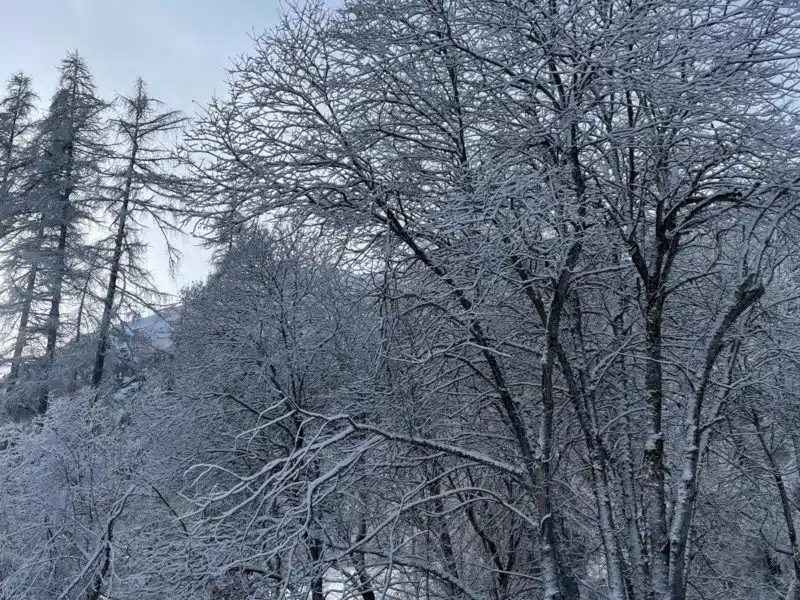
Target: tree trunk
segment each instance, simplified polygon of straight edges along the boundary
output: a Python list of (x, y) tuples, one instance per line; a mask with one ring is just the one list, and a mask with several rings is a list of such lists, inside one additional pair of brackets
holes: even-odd
[[(376, 595), (373, 589), (372, 582), (366, 567), (364, 552), (357, 552), (354, 556), (354, 560), (356, 568), (358, 581), (358, 592), (361, 596), (363, 600), (376, 600)], [(366, 537), (367, 533), (367, 526), (366, 517), (362, 516), (359, 521), (359, 530), (356, 539), (356, 544), (360, 544)]]
[(66, 275), (66, 254), (68, 231), (68, 223), (69, 201), (67, 195), (62, 201), (62, 221), (59, 228), (59, 234), (56, 257), (53, 286), (47, 323), (47, 334), (45, 356), (44, 386), (40, 394), (37, 409), (39, 414), (44, 414), (47, 410), (50, 383), (49, 379), (54, 362), (60, 323), (60, 313), (64, 280)]
[(106, 294), (104, 302), (100, 329), (98, 335), (98, 343), (93, 367), (92, 380), (92, 387), (98, 387), (103, 377), (110, 325), (114, 304), (126, 230), (126, 225), (131, 194), (133, 174), (138, 148), (138, 113), (134, 140), (127, 170), (124, 192), (117, 230), (114, 242), (114, 248)]
[[(38, 264), (34, 264), (28, 274), (21, 312), (19, 325), (15, 342), (8, 381), (8, 388), (11, 388), (19, 378), (22, 361), (22, 355), (27, 344), (28, 327), (33, 300), (38, 271)], [(38, 245), (40, 248), (43, 235), (43, 230), (41, 226), (38, 232)]]
[(649, 497), (646, 506), (646, 510), (650, 547), (652, 588), (656, 597), (667, 598), (668, 590), (669, 542), (667, 527), (664, 463), (664, 440), (662, 426), (663, 387), (662, 375), (662, 314), (664, 301), (662, 283), (651, 278), (648, 282), (646, 317), (646, 357), (645, 386), (648, 422), (647, 438), (645, 444), (646, 479)]
[(312, 561), (312, 569), (315, 573), (311, 582), (311, 600), (325, 600), (324, 587), (324, 578), (321, 569), (321, 561), (323, 550), (323, 545), (321, 540), (315, 535), (311, 534), (308, 548), (310, 557)]
[(800, 548), (794, 523), (792, 505), (779, 467), (766, 441), (757, 410), (752, 410), (753, 423), (756, 430), (758, 439), (767, 459), (769, 470), (773, 478), (780, 500), (791, 551), (794, 579), (791, 586), (791, 596), (787, 595), (787, 599), (800, 600)]
[(707, 348), (697, 390), (687, 408), (686, 424), (688, 429), (681, 474), (670, 533), (669, 575), (670, 581), (670, 600), (683, 600), (685, 596), (685, 574), (686, 550), (697, 494), (697, 474), (701, 441), (701, 419), (704, 400), (710, 381), (712, 370), (723, 347), (726, 334), (742, 314), (746, 310), (764, 294), (764, 287), (756, 285), (754, 277), (749, 277), (739, 287), (734, 301), (715, 330)]

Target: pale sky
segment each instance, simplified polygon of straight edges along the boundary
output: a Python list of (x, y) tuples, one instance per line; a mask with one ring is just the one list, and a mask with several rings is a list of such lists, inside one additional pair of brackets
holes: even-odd
[[(110, 100), (117, 92), (128, 92), (136, 78), (141, 76), (148, 85), (151, 95), (165, 102), (168, 108), (194, 112), (194, 103), (204, 104), (214, 93), (223, 94), (225, 90), (225, 69), (234, 57), (250, 51), (252, 34), (261, 32), (275, 24), (279, 13), (279, 0), (0, 0), (0, 78), (3, 86), (11, 73), (22, 70), (32, 77), (43, 106), (48, 105), (57, 77), (57, 65), (68, 50), (76, 50), (83, 56), (94, 75), (100, 95)], [(170, 280), (162, 250), (153, 244), (148, 261), (161, 290), (172, 292), (190, 282), (204, 278), (207, 272), (205, 251), (197, 248), (187, 239), (177, 243), (185, 251), (176, 282)]]

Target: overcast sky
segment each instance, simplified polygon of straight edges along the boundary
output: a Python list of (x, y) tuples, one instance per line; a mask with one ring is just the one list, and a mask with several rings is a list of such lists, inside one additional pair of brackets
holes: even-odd
[[(277, 23), (280, 0), (0, 0), (0, 78), (5, 82), (11, 73), (21, 70), (32, 76), (36, 90), (45, 106), (49, 102), (57, 77), (57, 65), (68, 50), (78, 50), (94, 74), (100, 94), (107, 98), (130, 90), (135, 79), (140, 76), (147, 82), (151, 95), (163, 101), (171, 108), (192, 112), (196, 102), (202, 104), (216, 92), (225, 93), (224, 72), (232, 58), (250, 51), (253, 32), (259, 33)], [(154, 246), (148, 259), (157, 283), (163, 290), (172, 292), (183, 285), (206, 275), (206, 255), (185, 240), (179, 244), (185, 251), (177, 282), (170, 281), (162, 251)]]

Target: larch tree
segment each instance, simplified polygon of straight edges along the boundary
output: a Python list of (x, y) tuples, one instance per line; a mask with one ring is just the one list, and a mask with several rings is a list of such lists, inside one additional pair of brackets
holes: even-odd
[[(23, 236), (30, 216), (29, 192), (32, 143), (31, 135), (35, 124), (33, 116), (35, 99), (30, 78), (21, 73), (12, 76), (8, 83), (5, 95), (0, 102), (0, 237), (3, 243), (0, 253), (3, 258), (3, 276), (7, 283), (7, 289), (4, 301), (11, 316), (18, 319), (18, 331), (26, 332), (31, 304), (23, 300), (31, 294), (28, 288), (35, 279), (34, 271), (20, 273), (13, 258), (13, 249), (20, 242), (19, 233)], [(18, 376), (22, 348), (15, 344), (10, 383)]]
[(118, 167), (112, 174), (113, 182), (109, 187), (108, 211), (111, 216), (113, 234), (108, 262), (108, 280), (105, 286), (100, 324), (97, 334), (97, 346), (92, 369), (92, 386), (97, 387), (102, 381), (111, 325), (116, 305), (121, 299), (120, 281), (125, 278), (129, 295), (139, 297), (153, 292), (146, 272), (141, 265), (141, 245), (137, 238), (141, 225), (141, 216), (147, 216), (160, 225), (163, 219), (159, 206), (159, 197), (174, 179), (166, 167), (172, 158), (166, 144), (168, 135), (176, 132), (183, 122), (181, 115), (174, 111), (160, 112), (160, 101), (149, 98), (144, 81), (138, 79), (132, 96), (122, 96), (118, 100), (120, 114), (111, 120), (119, 140), (120, 150), (114, 160)]
[(4, 97), (0, 101), (0, 204), (3, 208), (0, 218), (0, 222), (10, 223), (12, 199), (11, 194), (19, 188), (18, 176), (28, 163), (28, 146), (30, 142), (30, 135), (33, 125), (33, 111), (36, 97), (32, 89), (31, 79), (22, 73), (17, 73), (9, 79)]
[(50, 373), (59, 343), (66, 300), (83, 289), (82, 270), (92, 262), (91, 247), (86, 237), (88, 225), (94, 222), (93, 209), (97, 205), (100, 189), (101, 164), (107, 157), (102, 116), (108, 105), (96, 96), (93, 78), (82, 58), (76, 54), (70, 54), (62, 62), (58, 87), (47, 113), (40, 125), (41, 147), (37, 162), (37, 188), (41, 197), (40, 222), (42, 242), (39, 252), (39, 280), (46, 291), (46, 317), (42, 326), (44, 339), (43, 380), (37, 408), (38, 413), (46, 412)]

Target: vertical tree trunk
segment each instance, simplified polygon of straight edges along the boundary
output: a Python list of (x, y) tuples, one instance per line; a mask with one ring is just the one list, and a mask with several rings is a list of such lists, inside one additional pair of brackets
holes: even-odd
[(792, 505), (779, 467), (766, 441), (757, 410), (752, 410), (753, 423), (756, 430), (758, 439), (767, 459), (769, 470), (773, 478), (779, 496), (791, 550), (794, 580), (791, 585), (792, 595), (786, 597), (792, 600), (800, 600), (800, 548), (794, 523)]
[[(21, 75), (14, 75), (11, 80), (8, 88), (12, 95), (5, 100), (12, 106), (6, 113), (10, 118), (7, 124), (8, 128), (8, 137), (4, 142), (6, 146), (2, 159), (3, 168), (0, 177), (0, 209), (2, 209), (2, 204), (7, 201), (11, 182), (11, 175), (15, 168), (14, 161), (16, 156), (15, 145), (24, 134), (27, 127), (25, 122), (32, 108), (33, 93), (30, 89), (30, 80)], [(0, 212), (0, 219), (4, 216)]]
[[(668, 591), (669, 542), (667, 528), (664, 464), (664, 442), (662, 424), (663, 389), (662, 374), (662, 341), (661, 337), (663, 300), (661, 292), (657, 289), (648, 291), (646, 317), (646, 356), (645, 387), (648, 422), (647, 438), (645, 442), (645, 457), (647, 468), (647, 480), (648, 496), (646, 510), (650, 547), (652, 587), (656, 598), (666, 598)], [(649, 282), (649, 286), (660, 286), (660, 282), (653, 283)]]
[(648, 582), (650, 578), (648, 567), (648, 558), (642, 546), (640, 534), (640, 529), (637, 517), (637, 503), (635, 491), (635, 477), (630, 444), (630, 434), (622, 444), (623, 455), (622, 460), (623, 471), (621, 475), (621, 484), (624, 516), (626, 521), (626, 536), (631, 566), (631, 581), (633, 588), (633, 595), (636, 600), (649, 600), (652, 596), (652, 591), (649, 587)]
[(112, 316), (123, 249), (129, 205), (130, 201), (134, 168), (138, 146), (138, 113), (137, 116), (137, 129), (134, 133), (134, 139), (131, 156), (129, 160), (119, 221), (115, 237), (113, 254), (110, 269), (109, 280), (103, 306), (103, 311), (100, 328), (98, 335), (98, 344), (93, 366), (92, 381), (92, 387), (98, 387), (103, 377), (110, 325)]
[[(559, 541), (554, 524), (550, 467), (552, 444), (552, 422), (554, 409), (552, 375), (554, 356), (552, 341), (557, 339), (561, 306), (550, 310), (554, 318), (547, 318), (541, 302), (530, 287), (526, 286), (525, 291), (531, 298), (537, 311), (549, 330), (542, 361), (543, 414), (540, 426), (538, 456), (534, 451), (528, 435), (528, 428), (524, 421), (515, 398), (511, 393), (503, 367), (498, 355), (488, 349), (491, 345), (478, 319), (473, 317), (468, 325), (471, 338), (482, 349), (481, 354), (486, 362), (503, 411), (507, 417), (532, 486), (535, 490), (534, 499), (539, 512), (540, 526), (537, 540), (542, 557), (542, 566), (546, 600), (574, 600), (579, 598), (579, 589), (568, 565), (563, 564), (559, 555)], [(448, 287), (462, 308), (469, 312), (474, 309), (473, 303), (455, 283), (444, 268), (434, 263), (388, 206), (383, 205), (390, 229), (409, 248), (420, 261)], [(566, 266), (559, 279), (559, 287), (564, 293), (569, 281), (570, 272), (580, 256), (581, 246), (576, 243), (570, 249)], [(523, 281), (530, 281), (530, 277), (523, 277)]]
[(537, 462), (537, 484), (536, 500), (540, 521), (540, 534), (543, 544), (544, 597), (548, 600), (571, 600), (579, 597), (579, 590), (569, 567), (562, 562), (559, 551), (559, 542), (555, 527), (555, 517), (552, 496), (552, 480), (551, 465), (553, 450), (553, 420), (555, 408), (553, 373), (559, 342), (559, 332), (561, 319), (572, 270), (576, 264), (581, 252), (581, 244), (575, 243), (569, 250), (566, 264), (560, 275), (555, 287), (549, 313), (545, 322), (545, 346), (542, 359), (541, 375), (542, 414), (540, 421), (538, 446), (539, 458)]
[(8, 147), (3, 157), (3, 169), (2, 174), (0, 177), (0, 201), (4, 202), (7, 198), (10, 177), (12, 169), (13, 151), (16, 135), (16, 128), (18, 117), (16, 113), (12, 119), (10, 132), (8, 143)]
[[(67, 240), (69, 233), (70, 203), (73, 190), (74, 148), (74, 138), (70, 138), (64, 142), (63, 150), (66, 158), (62, 183), (63, 189), (59, 195), (59, 200), (61, 215), (53, 276), (52, 293), (46, 331), (45, 367), (43, 388), (40, 394), (37, 409), (40, 415), (47, 411), (50, 384), (49, 379), (54, 362), (60, 324), (60, 315), (63, 286), (66, 275), (66, 264)], [(72, 101), (74, 104), (77, 94), (77, 80), (72, 83)]]
[(9, 388), (13, 385), (19, 376), (21, 365), (21, 359), (26, 343), (27, 337), (28, 323), (32, 306), (33, 294), (35, 287), (37, 271), (36, 268), (32, 268), (28, 275), (20, 318), (20, 322), (15, 342), (8, 383)]
[(556, 341), (555, 350), (567, 387), (568, 395), (573, 405), (589, 456), (592, 489), (599, 521), (601, 538), (604, 550), (609, 600), (625, 600), (625, 584), (622, 565), (622, 555), (616, 531), (612, 505), (612, 489), (609, 476), (611, 460), (604, 446), (597, 424), (594, 393), (587, 389), (585, 371), (585, 348), (583, 336), (583, 318), (579, 296), (573, 293), (572, 298), (574, 308), (572, 324), (570, 328), (574, 346), (578, 353), (577, 367), (573, 368), (560, 342)]
[[(136, 95), (123, 100), (126, 106), (126, 117), (117, 122), (120, 134), (124, 136), (129, 145), (126, 166), (122, 182), (120, 205), (107, 286), (103, 305), (103, 309), (92, 373), (92, 387), (99, 387), (103, 377), (111, 323), (116, 299), (129, 218), (131, 214), (131, 207), (134, 202), (134, 181), (137, 175), (136, 168), (140, 153), (149, 154), (146, 142), (147, 136), (174, 130), (182, 120), (173, 113), (154, 114), (153, 109), (153, 101), (147, 95), (144, 83), (140, 78), (136, 83)], [(145, 170), (145, 177), (156, 177), (154, 166), (163, 159), (151, 157)]]
[(324, 577), (320, 565), (323, 552), (323, 545), (319, 537), (310, 533), (309, 547), (309, 554), (312, 561), (312, 569), (315, 573), (312, 578), (311, 585), (311, 600), (325, 600), (324, 587)]
[(686, 423), (688, 430), (681, 470), (681, 478), (678, 488), (670, 534), (669, 576), (670, 600), (683, 600), (685, 596), (685, 571), (687, 543), (691, 526), (697, 493), (696, 483), (701, 441), (701, 420), (703, 404), (710, 381), (712, 370), (723, 347), (726, 334), (742, 314), (746, 310), (764, 294), (764, 287), (756, 285), (754, 277), (749, 277), (739, 287), (734, 301), (715, 330), (706, 351), (696, 393), (689, 403), (687, 409)]
[[(575, 242), (570, 248), (563, 268), (556, 283), (549, 311), (545, 307), (543, 299), (530, 285), (532, 278), (517, 257), (511, 257), (510, 266), (519, 276), (523, 284), (523, 290), (530, 301), (545, 330), (545, 337), (541, 363), (541, 380), (542, 414), (540, 422), (537, 460), (530, 460), (532, 474), (531, 481), (536, 491), (535, 498), (540, 520), (539, 540), (542, 554), (542, 565), (545, 599), (569, 600), (579, 598), (579, 589), (569, 566), (562, 563), (559, 551), (560, 542), (557, 535), (554, 522), (556, 517), (553, 512), (550, 462), (552, 458), (554, 399), (553, 370), (559, 347), (559, 331), (562, 313), (571, 277), (571, 271), (579, 260), (582, 249), (580, 243)], [(522, 449), (526, 449), (526, 444), (521, 444)]]
[(69, 227), (67, 222), (69, 209), (68, 195), (62, 202), (62, 222), (59, 228), (59, 235), (56, 254), (56, 260), (52, 293), (46, 329), (47, 333), (45, 355), (44, 386), (40, 394), (37, 409), (39, 414), (43, 414), (47, 411), (50, 383), (49, 379), (54, 362), (60, 324), (60, 313), (64, 280), (66, 275), (66, 252)]
[[(8, 381), (8, 388), (12, 387), (19, 378), (22, 361), (22, 355), (27, 344), (28, 328), (33, 301), (38, 272), (38, 262), (32, 265), (27, 277), (25, 292), (22, 303), (19, 325), (15, 342)], [(37, 235), (37, 247), (41, 248), (44, 231), (42, 222), (40, 220), (40, 226)]]
[[(453, 581), (458, 581), (460, 576), (452, 539), (445, 514), (445, 508), (441, 496), (441, 485), (438, 467), (434, 461), (434, 467), (432, 475), (432, 480), (429, 486), (432, 499), (433, 514), (429, 520), (429, 528), (436, 537), (444, 562), (445, 570)], [(460, 593), (455, 585), (451, 583), (449, 587), (449, 593), (454, 599)]]
[[(358, 592), (361, 596), (363, 600), (376, 600), (376, 595), (373, 588), (372, 582), (366, 567), (365, 556), (363, 552), (357, 552), (353, 555), (356, 568), (358, 581)], [(366, 537), (367, 533), (367, 524), (366, 517), (362, 515), (359, 520), (359, 529), (356, 538), (356, 544), (360, 544)]]

